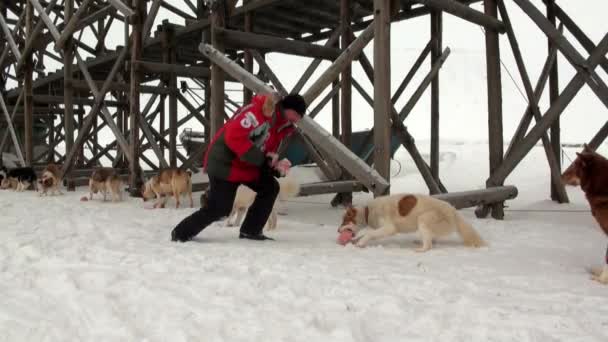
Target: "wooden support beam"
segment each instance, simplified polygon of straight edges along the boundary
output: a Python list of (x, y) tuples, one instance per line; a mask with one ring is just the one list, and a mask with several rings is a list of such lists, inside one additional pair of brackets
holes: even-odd
[(351, 43), (349, 47), (345, 49), (343, 53), (332, 64), (310, 87), (303, 96), (307, 104), (311, 104), (323, 91), (350, 63), (354, 59), (359, 55), (363, 49), (374, 37), (374, 24), (372, 23)]
[[(25, 151), (25, 157), (26, 165), (32, 165), (34, 160), (33, 122), (34, 124), (33, 113), (33, 65), (33, 61), (31, 53), (29, 56), (26, 56), (24, 67), (23, 85), (25, 93), (24, 102), (24, 129)], [(25, 35), (28, 39), (33, 33), (33, 24), (34, 14), (33, 7), (31, 2), (27, 2), (26, 5)]]
[(284, 96), (288, 94), (286, 89), (272, 70), (266, 62), (263, 56), (259, 52), (254, 50), (250, 50), (250, 53), (258, 64), (262, 71), (271, 82), (280, 94)]
[[(486, 182), (488, 186), (499, 184), (503, 182), (541, 137), (543, 133), (547, 130), (556, 118), (560, 116), (563, 111), (569, 104), (583, 86), (589, 76), (588, 72), (580, 70), (568, 84), (564, 89), (559, 97), (556, 101), (545, 114), (542, 119), (522, 140), (520, 144), (513, 149), (511, 153), (495, 171)], [(606, 34), (598, 45), (596, 49), (586, 61), (587, 70), (594, 70), (608, 51), (608, 34)]]
[[(375, 29), (374, 46), (374, 114), (374, 167), (383, 178), (388, 180), (390, 176), (391, 118), (390, 120), (391, 97), (390, 76), (391, 70), (390, 45), (390, 0), (374, 0), (374, 25)], [(386, 195), (383, 193), (375, 193), (376, 196)]]
[[(593, 42), (580, 28), (560, 6), (556, 4), (554, 0), (543, 0), (547, 5), (551, 4), (553, 15), (555, 15), (560, 21), (568, 30), (578, 41), (589, 54), (597, 47)], [(600, 65), (607, 74), (608, 72), (608, 60), (605, 56), (600, 63)], [(550, 22), (555, 26), (554, 20), (551, 20), (549, 17)]]
[(300, 191), (298, 194), (299, 197), (310, 196), (334, 193), (345, 193), (360, 192), (366, 190), (364, 185), (357, 181), (353, 180), (344, 180), (340, 181), (321, 182), (313, 183), (308, 183), (300, 185)]
[(409, 115), (424, 93), (429, 86), (432, 82), (437, 76), (441, 68), (451, 53), (450, 47), (446, 47), (443, 52), (438, 58), (433, 65), (431, 69), (408, 101), (399, 113), (399, 120), (402, 121), (406, 119)]
[[(74, 146), (74, 105), (73, 70), (74, 52), (74, 42), (70, 34), (62, 45), (63, 49), (63, 64), (64, 80), (63, 84), (64, 88), (64, 107), (65, 111), (64, 120), (64, 125), (65, 134), (64, 136), (66, 156), (73, 150)], [(74, 6), (74, 0), (66, 0), (65, 5), (65, 16), (66, 20), (71, 20)], [(72, 174), (70, 171), (62, 176), (67, 182), (67, 191), (75, 191), (75, 185)]]
[[(8, 110), (2, 94), (0, 94), (0, 106), (5, 118), (15, 150), (21, 166), (25, 166), (26, 164), (14, 127), (12, 123), (12, 118), (14, 118), (16, 111), (18, 106), (16, 105), (13, 111), (12, 115), (9, 116)], [(2, 142), (2, 148), (0, 149), (0, 153), (2, 152), (5, 145), (7, 133), (6, 132)], [(17, 105), (19, 103), (22, 97), (24, 97), (24, 90), (22, 90), (17, 101)]]
[(432, 8), (440, 11), (444, 11), (463, 19), (482, 26), (495, 32), (504, 33), (505, 29), (504, 24), (495, 17), (486, 12), (485, 14), (469, 7), (455, 0), (415, 0), (418, 2)]
[(331, 60), (335, 60), (341, 53), (339, 49), (331, 48), (295, 40), (291, 40), (265, 35), (226, 29), (223, 28), (215, 30), (215, 34), (221, 36), (227, 46), (233, 47), (237, 47), (241, 49), (252, 49), (273, 52), (279, 52), (293, 55)]
[[(523, 57), (512, 26), (510, 20), (509, 16), (503, 1), (501, 0), (498, 3), (498, 8), (506, 28), (507, 34), (519, 72), (521, 76), (530, 107), (537, 122), (541, 120), (541, 115), (527, 70), (524, 63)], [(561, 181), (561, 166), (559, 162), (560, 158), (555, 156), (549, 138), (546, 133), (541, 136), (543, 144), (551, 172), (552, 184), (552, 194), (559, 203), (569, 203), (567, 192), (564, 185)]]
[[(139, 162), (141, 155), (139, 140), (139, 132), (141, 112), (140, 111), (140, 85), (142, 77), (140, 71), (135, 68), (131, 68), (130, 73), (130, 89), (129, 96), (130, 102), (129, 111), (130, 143), (128, 147), (131, 158), (129, 158), (129, 185), (131, 196), (138, 196), (143, 181), (142, 172)], [(146, 19), (146, 3), (142, 0), (132, 0), (134, 18), (132, 18), (132, 31), (130, 43), (131, 53), (131, 63), (135, 64), (136, 61), (141, 60), (143, 51), (143, 26)]]
[(147, 42), (150, 37), (152, 27), (154, 22), (156, 18), (162, 2), (162, 0), (153, 0), (144, 24), (143, 32), (142, 37), (143, 35), (143, 45)]
[(4, 34), (4, 38), (5, 38), (13, 54), (13, 55), (16, 59), (20, 59), (21, 58), (21, 54), (14, 39), (13, 34), (8, 26), (4, 17), (1, 13), (0, 16), (0, 27), (2, 30)]
[[(72, 34), (76, 31), (78, 21), (80, 20), (87, 10), (92, 0), (83, 0), (78, 9), (75, 13), (68, 18), (67, 12), (66, 15), (66, 19), (67, 23), (64, 28), (59, 38), (56, 42), (55, 47), (55, 52), (63, 51), (66, 41), (71, 38)], [(73, 11), (73, 5), (71, 9)]]
[[(169, 138), (169, 161), (171, 167), (177, 167), (177, 141), (178, 129), (177, 125), (178, 117), (177, 82), (177, 76), (174, 74), (169, 74), (169, 88), (174, 91), (169, 96), (169, 127), (170, 131)], [(172, 30), (168, 32), (169, 53), (170, 63), (174, 64), (177, 62), (176, 45), (174, 32)]]
[[(440, 93), (439, 88), (440, 84), (439, 79), (439, 72), (433, 78), (431, 85), (431, 135), (430, 158), (430, 164), (431, 172), (436, 180), (439, 178), (439, 158), (440, 134), (439, 130), (440, 116)], [(432, 48), (431, 61), (431, 66), (433, 66), (442, 58), (443, 24), (442, 11), (432, 11), (430, 18)]]
[(161, 6), (173, 13), (185, 19), (192, 19), (190, 20), (196, 19), (195, 17), (189, 14), (170, 4), (165, 0), (162, 0)]
[[(397, 101), (398, 101), (402, 94), (418, 71), (424, 61), (428, 56), (434, 47), (434, 41), (432, 38), (427, 44), (412, 66), (399, 86), (395, 92), (391, 100), (392, 104), (395, 105)], [(431, 62), (431, 67), (436, 63)]]
[[(211, 66), (210, 105), (211, 103), (210, 114), (210, 132), (211, 136), (214, 136), (224, 124), (224, 119), (225, 113), (224, 109), (225, 79), (225, 74), (223, 68), (214, 63)], [(217, 7), (211, 14), (211, 44), (218, 52), (223, 53), (225, 50), (225, 43), (222, 35), (216, 34), (217, 30), (222, 30), (225, 26), (225, 5), (223, 1), (217, 3)]]
[(584, 57), (578, 51), (551, 23), (544, 15), (541, 11), (536, 8), (529, 0), (513, 0), (532, 20), (547, 36), (558, 48), (566, 58), (578, 72), (589, 73), (586, 81), (589, 86), (603, 104), (608, 108), (608, 87), (601, 78), (597, 74), (594, 70), (590, 70), (586, 67)]
[(149, 73), (170, 74), (174, 74), (180, 77), (188, 77), (207, 78), (211, 75), (211, 71), (207, 68), (192, 66), (173, 64), (151, 62), (141, 61), (135, 61), (134, 66), (144, 72)]
[[(560, 121), (558, 117), (551, 128), (550, 131), (550, 143), (552, 148), (553, 158), (555, 161), (555, 170), (551, 171), (552, 182), (551, 187), (551, 199), (560, 203), (567, 203), (569, 202), (564, 184), (561, 181), (561, 144)], [(549, 83), (549, 91), (550, 103), (554, 103), (559, 95), (559, 80), (558, 63), (555, 63), (551, 69)], [(556, 26), (555, 0), (550, 0), (547, 4), (547, 18), (553, 26)], [(550, 52), (554, 44), (549, 38), (548, 41), (548, 51)], [(546, 140), (543, 134), (543, 145)], [(540, 111), (538, 111), (538, 115), (540, 115)], [(537, 114), (535, 111), (535, 117)]]
[[(370, 191), (377, 193), (385, 193), (388, 189), (389, 183), (374, 170), (362, 161), (353, 153), (339, 142), (310, 117), (306, 116), (299, 121), (297, 126), (314, 142), (316, 146), (328, 154), (334, 156), (339, 164), (350, 172), (356, 178), (366, 185)], [(206, 44), (202, 44), (199, 48), (201, 52), (216, 64), (221, 67), (246, 86), (257, 93), (271, 93), (273, 90), (254, 76), (245, 70), (235, 62), (230, 60), (219, 51)], [(309, 98), (315, 98), (309, 95)]]
[(127, 17), (131, 17), (137, 13), (130, 8), (124, 3), (120, 0), (108, 0), (109, 3)]
[[(499, 37), (497, 32), (493, 30), (485, 30), (486, 54), (487, 78), (488, 108), (488, 123), (489, 145), (489, 154), (490, 174), (493, 174), (503, 161), (503, 129), (502, 106), (502, 92), (501, 71), (500, 58)], [(484, 0), (484, 10), (486, 15), (497, 18), (498, 12), (496, 0)], [(500, 203), (492, 206), (492, 216), (496, 219), (504, 219), (504, 206)], [(494, 186), (500, 186), (503, 182), (492, 185)]]
[[(293, 88), (291, 92), (296, 94), (300, 93), (304, 86), (308, 81), (312, 75), (316, 70), (323, 60), (324, 59), (318, 58), (313, 60), (302, 75), (296, 84)], [(341, 36), (342, 30), (340, 27), (339, 29), (335, 29), (324, 45), (325, 47), (329, 47), (333, 46), (337, 43)]]
[(469, 208), (484, 205), (490, 206), (494, 204), (501, 204), (508, 200), (516, 198), (518, 194), (518, 189), (514, 186), (500, 186), (502, 187), (497, 187), (485, 189), (460, 192), (455, 192), (444, 194), (432, 195), (436, 198), (448, 202), (457, 209)]
[[(547, 82), (549, 78), (549, 74), (553, 64), (556, 63), (557, 57), (557, 48), (553, 46), (545, 62), (534, 90), (535, 103), (539, 103), (545, 88)], [(512, 138), (505, 154), (505, 157), (510, 155), (512, 150), (523, 138), (527, 132), (530, 124), (533, 118), (533, 114), (530, 102)]]
[[(36, 24), (32, 33), (26, 40), (25, 45), (19, 58), (17, 58), (17, 63), (14, 69), (19, 73), (25, 62), (26, 56), (29, 56), (38, 37), (38, 36), (44, 27), (44, 22), (40, 19)], [(58, 0), (51, 0), (50, 5), (44, 10), (48, 15), (51, 11), (51, 9)], [(2, 65), (1, 61), (0, 65)], [(66, 8), (67, 11), (67, 5)]]
[[(430, 171), (430, 169), (422, 157), (416, 146), (413, 138), (401, 121), (398, 121), (398, 115), (393, 106), (391, 115), (392, 125), (392, 129), (412, 158), (416, 165), (431, 194), (441, 193), (447, 191), (438, 180), (434, 179)], [(373, 106), (373, 99), (361, 86), (357, 81), (353, 79), (353, 85), (355, 88), (368, 103), (371, 106)], [(373, 155), (373, 148), (364, 160), (370, 165)], [(364, 143), (368, 137), (372, 137), (372, 131), (364, 139)], [(358, 152), (363, 153), (367, 151), (367, 147), (363, 149)]]
[[(254, 16), (254, 12), (246, 12), (244, 16), (244, 24), (243, 31), (249, 33), (253, 32), (254, 24), (253, 25)], [(250, 49), (245, 49), (243, 59), (245, 68), (248, 72), (253, 74), (253, 57)], [(253, 97), (252, 91), (246, 87), (243, 87), (243, 103), (245, 104), (250, 103)], [(252, 0), (244, 0), (243, 4), (248, 4)]]

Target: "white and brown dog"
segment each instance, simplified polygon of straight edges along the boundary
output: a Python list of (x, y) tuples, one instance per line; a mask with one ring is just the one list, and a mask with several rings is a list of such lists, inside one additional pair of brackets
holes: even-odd
[(40, 196), (47, 195), (48, 190), (51, 189), (51, 195), (57, 193), (61, 195), (64, 194), (59, 190), (59, 185), (61, 182), (60, 176), (61, 172), (59, 166), (53, 163), (51, 163), (43, 170), (41, 178), (38, 181), (38, 188), (40, 192)]
[(120, 190), (122, 183), (122, 181), (114, 169), (110, 168), (96, 168), (89, 179), (89, 187), (90, 193), (89, 200), (92, 200), (94, 194), (101, 192), (103, 195), (103, 201), (106, 202), (108, 192), (111, 194), (113, 202), (122, 201), (122, 194)]
[(154, 204), (154, 208), (164, 208), (168, 198), (171, 194), (176, 200), (176, 208), (179, 208), (180, 204), (180, 197), (184, 195), (189, 196), (190, 202), (190, 207), (193, 207), (192, 189), (191, 172), (175, 168), (160, 170), (158, 174), (149, 179), (143, 186), (142, 191), (142, 195), (144, 202), (155, 197), (158, 201)]
[[(237, 190), (232, 210), (227, 221), (227, 225), (230, 226), (240, 225), (241, 221), (243, 217), (255, 200), (256, 193), (248, 187), (244, 185), (240, 185)], [(300, 192), (300, 185), (293, 177), (282, 177), (278, 179), (280, 187), (279, 193), (278, 195), (269, 218), (266, 224), (266, 230), (274, 230), (277, 226), (277, 205), (278, 201), (285, 201), (290, 198), (294, 197)]]
[[(433, 238), (443, 236), (456, 231), (462, 238), (466, 246), (473, 247), (480, 247), (485, 245), (484, 241), (470, 224), (466, 222), (453, 206), (446, 202), (426, 195), (399, 194), (375, 198), (368, 202), (367, 206), (357, 208), (349, 207), (344, 215), (342, 224), (338, 231), (351, 230), (355, 235), (356, 246), (365, 247), (369, 241), (386, 237), (399, 233), (419, 232), (421, 238), (422, 246), (416, 249), (417, 252), (425, 252), (431, 249)], [(372, 228), (359, 232), (364, 225)]]

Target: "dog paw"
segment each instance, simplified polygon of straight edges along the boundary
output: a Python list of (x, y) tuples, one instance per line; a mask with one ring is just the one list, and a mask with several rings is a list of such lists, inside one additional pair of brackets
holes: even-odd
[(415, 249), (415, 252), (419, 253), (423, 253), (428, 251), (429, 250), (431, 249), (428, 247), (420, 247)]

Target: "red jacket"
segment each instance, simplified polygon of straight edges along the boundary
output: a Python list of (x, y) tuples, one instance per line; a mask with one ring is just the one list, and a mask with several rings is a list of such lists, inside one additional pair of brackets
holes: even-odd
[(210, 144), (206, 153), (204, 163), (206, 172), (211, 176), (233, 182), (250, 182), (258, 179), (260, 166), (265, 162), (265, 155), (270, 152), (276, 152), (282, 140), (293, 133), (294, 127), (284, 116), (280, 108), (276, 105), (274, 114), (269, 118), (263, 114), (263, 107), (268, 95), (256, 95), (250, 104), (239, 109), (235, 114), (216, 134)]

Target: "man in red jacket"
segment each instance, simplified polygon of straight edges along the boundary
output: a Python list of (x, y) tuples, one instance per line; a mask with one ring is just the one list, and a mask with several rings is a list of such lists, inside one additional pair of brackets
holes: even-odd
[(255, 96), (250, 104), (243, 107), (220, 129), (212, 140), (206, 153), (204, 165), (209, 177), (209, 186), (207, 204), (178, 224), (171, 234), (171, 240), (183, 242), (190, 240), (206, 227), (221, 218), (228, 216), (232, 208), (238, 186), (244, 184), (257, 193), (254, 203), (249, 209), (240, 229), (239, 238), (255, 240), (272, 240), (261, 233), (270, 214), (279, 191), (279, 185), (274, 176), (284, 175), (291, 164), (286, 159), (279, 161), (276, 153), (280, 143), (294, 131), (293, 124), (300, 120), (306, 111), (306, 105), (302, 96), (294, 94), (288, 95), (281, 99), (277, 94)]

